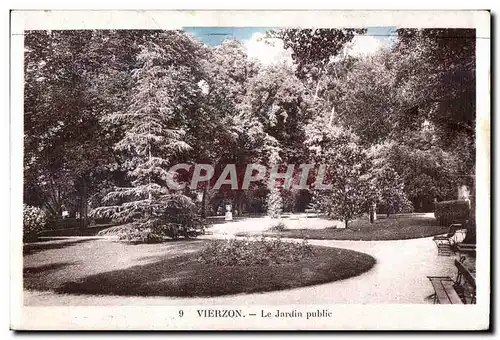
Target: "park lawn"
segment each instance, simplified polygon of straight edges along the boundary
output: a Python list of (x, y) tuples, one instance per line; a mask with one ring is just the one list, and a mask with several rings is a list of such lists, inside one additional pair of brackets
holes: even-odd
[[(396, 240), (420, 238), (432, 236), (447, 233), (449, 228), (445, 226), (440, 226), (434, 217), (429, 217), (423, 214), (404, 214), (387, 217), (380, 217), (372, 224), (366, 219), (360, 219), (350, 222), (348, 228), (344, 229), (331, 228), (317, 229), (286, 229), (280, 232), (268, 232), (261, 233), (266, 236), (277, 236), (291, 238), (302, 238), (325, 240), (357, 240), (366, 241), (389, 240)], [(247, 234), (242, 233), (237, 236), (247, 236)]]
[(242, 266), (217, 266), (198, 262), (198, 254), (207, 240), (175, 241), (158, 244), (147, 244), (135, 245), (100, 239), (83, 239), (42, 242), (27, 244), (24, 249), (24, 288), (29, 291), (45, 291), (63, 294), (116, 295), (125, 296), (212, 296), (280, 290), (335, 281), (358, 275), (370, 269), (375, 263), (375, 259), (369, 255), (345, 249), (321, 247), (314, 247), (314, 256), (290, 264)]

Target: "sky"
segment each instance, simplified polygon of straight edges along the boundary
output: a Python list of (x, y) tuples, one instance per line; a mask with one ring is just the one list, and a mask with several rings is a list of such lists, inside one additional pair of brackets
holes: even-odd
[[(203, 41), (206, 45), (213, 46), (220, 44), (226, 39), (235, 39), (241, 41), (244, 45), (250, 58), (256, 58), (265, 64), (269, 64), (278, 59), (287, 58), (291, 60), (289, 56), (290, 52), (283, 49), (283, 43), (277, 39), (273, 39), (272, 46), (262, 40), (266, 31), (277, 28), (269, 27), (184, 27), (183, 29), (192, 34)], [(384, 46), (390, 45), (394, 39), (396, 27), (367, 27), (366, 35), (356, 36), (347, 49), (347, 53), (356, 56), (370, 55), (375, 53), (379, 49)]]

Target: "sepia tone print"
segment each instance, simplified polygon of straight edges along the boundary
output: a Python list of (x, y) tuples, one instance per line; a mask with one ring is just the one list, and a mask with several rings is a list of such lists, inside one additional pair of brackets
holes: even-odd
[[(474, 303), (475, 234), (473, 189), (474, 185), (475, 30), (378, 28), (366, 29), (309, 29), (197, 28), (184, 31), (28, 31), (25, 36), (25, 281), (28, 303), (37, 301), (37, 291), (51, 292), (56, 303), (59, 293), (98, 295), (160, 296), (209, 296), (270, 291), (336, 281), (347, 289), (352, 275), (373, 287), (384, 265), (363, 248), (363, 241), (376, 241), (385, 249), (384, 240), (396, 240), (386, 255), (408, 255), (409, 264), (398, 257), (399, 279), (421, 282), (421, 294), (388, 291), (356, 292), (351, 302)], [(256, 163), (277, 168), (283, 160), (289, 163), (319, 163), (327, 169), (329, 189), (267, 187), (265, 181), (248, 182), (242, 175), (241, 165)], [(167, 171), (170, 166), (178, 163), (196, 164), (197, 186), (176, 190), (168, 189), (168, 177), (183, 175)], [(203, 171), (221, 172), (225, 163), (234, 164), (236, 189), (213, 182)], [(434, 271), (407, 273), (419, 256), (427, 256), (426, 263)], [(323, 247), (315, 247), (315, 239), (332, 240)], [(414, 249), (415, 253), (402, 252), (402, 248)], [(369, 32), (384, 32), (381, 38)]]
[[(489, 289), (476, 284), (476, 229), (483, 227), (476, 224), (476, 30), (472, 28), (409, 28), (394, 26), (355, 26), (346, 28), (185, 26), (180, 29), (25, 30), (24, 41), (23, 299), (24, 306), (179, 306), (176, 318), (254, 319), (323, 320), (335, 318), (336, 312), (324, 304), (476, 305), (477, 290)], [(267, 306), (250, 310), (240, 306)], [(199, 306), (189, 312), (187, 305)]]

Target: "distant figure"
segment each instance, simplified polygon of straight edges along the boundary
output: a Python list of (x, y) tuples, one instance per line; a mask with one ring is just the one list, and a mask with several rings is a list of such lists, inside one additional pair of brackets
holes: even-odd
[(227, 206), (226, 204), (226, 208), (225, 219), (226, 221), (230, 221), (233, 219), (232, 210), (231, 212), (232, 208), (232, 207), (229, 203)]

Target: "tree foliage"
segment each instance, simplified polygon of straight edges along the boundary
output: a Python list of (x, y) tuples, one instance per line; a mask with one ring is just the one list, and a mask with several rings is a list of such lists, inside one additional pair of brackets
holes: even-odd
[(315, 134), (311, 133), (307, 143), (313, 154), (313, 159), (316, 163), (326, 165), (325, 171), (328, 175), (325, 181), (329, 188), (316, 188), (315, 193), (315, 204), (317, 209), (333, 217), (344, 221), (346, 228), (350, 221), (368, 211), (373, 193), (370, 185), (371, 163), (365, 151), (358, 145), (356, 136), (340, 128), (324, 128)]
[(122, 225), (122, 231), (131, 230), (131, 237), (149, 241), (161, 240), (163, 236), (176, 237), (181, 234), (188, 236), (186, 227), (193, 227), (193, 223), (180, 220), (191, 215), (196, 206), (189, 197), (179, 193), (171, 193), (167, 187), (171, 174), (167, 171), (175, 156), (190, 149), (190, 145), (186, 143), (184, 125), (191, 110), (197, 106), (197, 100), (202, 89), (190, 80), (196, 77), (197, 65), (195, 57), (190, 60), (186, 55), (195, 56), (203, 48), (181, 33), (173, 31), (159, 36), (158, 41), (146, 44), (137, 58), (140, 66), (133, 71), (134, 84), (131, 103), (127, 109), (107, 115), (103, 120), (110, 124), (120, 126), (125, 132), (123, 138), (115, 144), (114, 149), (123, 154), (126, 160), (124, 165), (131, 180), (131, 187), (118, 187), (106, 195), (105, 200), (113, 205), (96, 208), (92, 213), (97, 216), (109, 216)]
[[(128, 238), (149, 242), (179, 235), (203, 224), (200, 217), (231, 201), (238, 211), (260, 211), (266, 207), (270, 216), (278, 216), (282, 210), (293, 210), (297, 199), (308, 196), (297, 191), (274, 187), (270, 189), (265, 181), (253, 182), (248, 190), (232, 190), (229, 185), (214, 190), (214, 180), (201, 183), (202, 199), (198, 204), (193, 199), (198, 193), (188, 189), (177, 191), (168, 189), (169, 167), (176, 163), (214, 164), (216, 179), (226, 164), (235, 164), (239, 185), (248, 163), (261, 163), (269, 168), (283, 164), (317, 163), (325, 165), (327, 189), (313, 191), (317, 206), (330, 215), (348, 222), (377, 205), (380, 211), (395, 213), (408, 210), (412, 204), (417, 211), (434, 200), (453, 199), (458, 185), (473, 185), (475, 158), (475, 31), (459, 29), (399, 29), (394, 43), (369, 56), (350, 56), (346, 48), (356, 35), (365, 34), (365, 29), (286, 29), (268, 31), (265, 37), (281, 40), (285, 49), (291, 51), (293, 63), (278, 59), (269, 64), (249, 59), (243, 43), (229, 39), (216, 46), (209, 46), (181, 31), (142, 30), (28, 31), (25, 36), (24, 151), (25, 204), (43, 207), (54, 216), (60, 217), (63, 209), (80, 212), (84, 221), (89, 203), (93, 209), (92, 216), (112, 217), (119, 226), (113, 230)], [(178, 174), (185, 180), (190, 173)]]
[(288, 28), (269, 32), (268, 37), (281, 39), (284, 43), (284, 49), (292, 49), (292, 57), (297, 65), (297, 73), (300, 78), (311, 78), (315, 80), (319, 79), (322, 71), (325, 66), (331, 59), (339, 54), (347, 43), (353, 39), (355, 35), (365, 33), (366, 29), (340, 29), (324, 28), (306, 29)]

